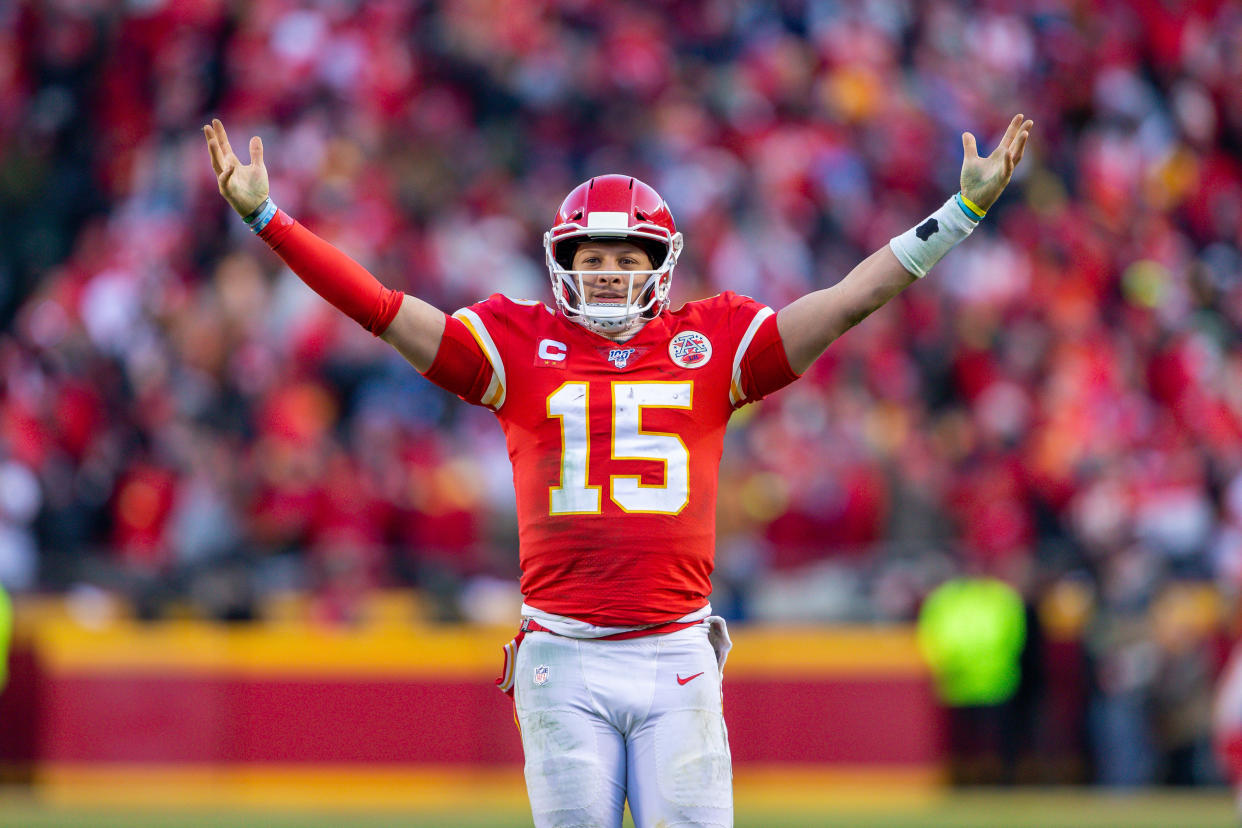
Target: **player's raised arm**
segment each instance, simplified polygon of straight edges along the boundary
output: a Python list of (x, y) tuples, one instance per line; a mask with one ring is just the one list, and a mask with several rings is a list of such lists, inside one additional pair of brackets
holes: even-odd
[(925, 220), (869, 256), (836, 285), (799, 298), (778, 312), (777, 323), (791, 368), (799, 374), (806, 370), (831, 342), (925, 274), (945, 254), (968, 235), (1005, 188), (1022, 157), (1033, 123), (1019, 114), (1013, 117), (1001, 142), (988, 157), (979, 157), (972, 133), (962, 133), (964, 156), (960, 178), (961, 191)]
[(445, 314), (422, 300), (386, 288), (363, 267), (280, 211), (270, 199), (268, 175), (264, 162), (262, 140), (256, 136), (251, 138), (249, 146), (251, 163), (243, 165), (231, 147), (223, 124), (216, 118), (203, 129), (220, 193), (256, 234), (271, 246), (298, 276), (325, 299), (375, 335), (381, 337), (395, 348), (418, 370), (425, 373), (435, 359), (446, 326)]

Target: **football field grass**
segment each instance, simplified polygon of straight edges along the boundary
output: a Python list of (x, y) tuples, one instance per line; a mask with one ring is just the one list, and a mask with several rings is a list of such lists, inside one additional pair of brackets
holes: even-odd
[[(880, 804), (864, 808), (801, 810), (796, 813), (738, 810), (736, 828), (1014, 828), (1226, 828), (1239, 825), (1230, 797), (1225, 792), (1107, 794), (1090, 791), (1025, 789), (1017, 791), (984, 791), (946, 795), (929, 804), (888, 808)], [(104, 809), (87, 811), (44, 807), (28, 799), (0, 799), (0, 828), (194, 828), (238, 828), (245, 825), (266, 828), (520, 828), (532, 825), (528, 814), (492, 812), (400, 812), (372, 813), (337, 811), (316, 814), (261, 810), (209, 813), (198, 810), (173, 811)]]

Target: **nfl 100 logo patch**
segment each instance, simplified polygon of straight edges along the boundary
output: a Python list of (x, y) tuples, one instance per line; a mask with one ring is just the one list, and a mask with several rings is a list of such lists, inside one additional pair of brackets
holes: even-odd
[(710, 360), (712, 353), (711, 341), (703, 334), (696, 331), (685, 331), (678, 334), (670, 341), (669, 350), (670, 357), (674, 363), (683, 368), (700, 368)]
[(624, 369), (635, 352), (635, 348), (613, 348), (609, 350), (607, 357), (608, 361), (612, 362), (617, 369)]
[(534, 668), (534, 673), (533, 680), (535, 685), (539, 686), (546, 685), (549, 679), (550, 671), (548, 665), (539, 665)]
[(601, 357), (612, 364), (619, 370), (623, 370), (646, 354), (649, 349), (631, 346), (621, 347), (613, 347), (601, 347), (597, 349)]

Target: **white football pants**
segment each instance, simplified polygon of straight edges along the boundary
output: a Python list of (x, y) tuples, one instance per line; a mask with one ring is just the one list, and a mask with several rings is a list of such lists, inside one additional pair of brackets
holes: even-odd
[(620, 828), (627, 798), (637, 828), (656, 826), (706, 826), (727, 828), (733, 824), (731, 763), (722, 708), (720, 666), (708, 632), (716, 624), (714, 640), (727, 639), (722, 620), (715, 619), (672, 633), (619, 641), (575, 639), (542, 632), (527, 633), (519, 649), (515, 669), (515, 702), (525, 756), (525, 776), (536, 828)]

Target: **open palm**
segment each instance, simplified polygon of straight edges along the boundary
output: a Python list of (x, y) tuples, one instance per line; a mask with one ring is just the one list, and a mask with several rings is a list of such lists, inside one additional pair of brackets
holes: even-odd
[(269, 194), (269, 178), (263, 159), (263, 148), (261, 139), (257, 136), (251, 137), (249, 147), (251, 164), (243, 164), (231, 148), (224, 126), (219, 119), (213, 119), (211, 124), (203, 127), (213, 169), (216, 175), (220, 193), (237, 212), (245, 218), (262, 204)]
[(1032, 120), (1024, 120), (1022, 114), (1017, 114), (1011, 120), (1003, 138), (990, 155), (981, 158), (978, 153), (975, 137), (969, 131), (962, 135), (964, 157), (960, 178), (961, 194), (986, 211), (995, 202), (1009, 182), (1014, 170), (1021, 159), (1033, 124)]

